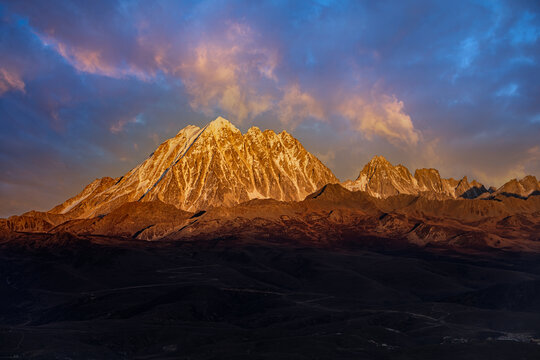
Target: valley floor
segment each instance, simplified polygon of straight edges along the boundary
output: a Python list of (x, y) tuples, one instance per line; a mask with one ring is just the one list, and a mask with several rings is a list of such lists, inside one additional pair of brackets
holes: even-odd
[(319, 249), (264, 242), (240, 243), (226, 239), (193, 243), (129, 241), (104, 237), (88, 237), (84, 240), (63, 239), (63, 244), (36, 246), (41, 235), (29, 233), (27, 241), (0, 243), (0, 358), (67, 359), (442, 359), (540, 359), (540, 256), (496, 253), (467, 255), (431, 250), (370, 251), (365, 249)]

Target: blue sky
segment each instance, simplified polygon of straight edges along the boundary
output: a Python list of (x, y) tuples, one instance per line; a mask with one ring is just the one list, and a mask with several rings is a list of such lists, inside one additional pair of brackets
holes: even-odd
[(413, 169), (424, 167), (437, 167), (444, 176), (459, 178), (465, 175), (496, 187), (511, 178), (540, 173), (540, 4), (536, 1), (258, 1), (51, 1), (0, 1), (0, 198), (0, 217), (35, 209), (45, 210), (73, 195), (98, 176), (120, 176), (144, 159), (156, 146), (189, 124), (202, 125), (221, 114), (244, 131), (252, 126), (289, 131), (334, 171), (340, 179), (355, 178), (363, 165), (377, 153)]

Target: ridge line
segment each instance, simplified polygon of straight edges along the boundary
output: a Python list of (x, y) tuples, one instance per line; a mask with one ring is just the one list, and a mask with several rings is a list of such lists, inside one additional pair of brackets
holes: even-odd
[(183, 155), (177, 154), (177, 155), (169, 167), (164, 170), (162, 174), (154, 184), (136, 201), (141, 201), (151, 190), (157, 186), (157, 185), (164, 177), (172, 167), (178, 163), (178, 161), (182, 159), (187, 153), (202, 134), (207, 128), (210, 124), (206, 124), (203, 128), (191, 143), (182, 154)]

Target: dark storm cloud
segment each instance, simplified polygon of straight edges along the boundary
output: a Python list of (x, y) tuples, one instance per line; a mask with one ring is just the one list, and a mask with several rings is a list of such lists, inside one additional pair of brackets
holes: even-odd
[(0, 118), (2, 129), (0, 136), (0, 191), (3, 202), (0, 215), (4, 216), (33, 208), (46, 209), (74, 194), (97, 176), (118, 176), (142, 160), (159, 143), (189, 123), (201, 125), (217, 115), (224, 115), (243, 129), (254, 124), (279, 130), (286, 127), (342, 178), (351, 177), (376, 153), (411, 167), (437, 166), (446, 177), (469, 175), (496, 186), (511, 177), (540, 173), (540, 139), (539, 3), (532, 1), (474, 1), (348, 2), (316, 1), (309, 2), (153, 1), (28, 1), (0, 3)]

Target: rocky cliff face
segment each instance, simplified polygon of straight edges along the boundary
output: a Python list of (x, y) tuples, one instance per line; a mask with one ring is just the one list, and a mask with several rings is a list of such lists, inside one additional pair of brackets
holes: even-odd
[(429, 169), (419, 169), (415, 171), (414, 177), (417, 181), (418, 185), (418, 191), (426, 193), (426, 192), (439, 194), (450, 197), (454, 197), (455, 193), (455, 185), (453, 179), (442, 179), (437, 169)]
[(158, 200), (184, 210), (193, 211), (218, 206), (229, 206), (256, 198), (270, 198), (286, 201), (299, 201), (326, 184), (339, 182), (332, 172), (302, 146), (299, 141), (283, 130), (279, 135), (270, 130), (262, 131), (254, 126), (244, 134), (227, 120), (220, 117), (203, 127), (187, 126), (174, 137), (164, 142), (141, 164), (120, 178), (116, 179), (107, 178), (99, 179), (90, 184), (79, 194), (51, 210), (52, 213), (63, 214), (79, 218), (88, 218), (106, 214), (128, 202)]

